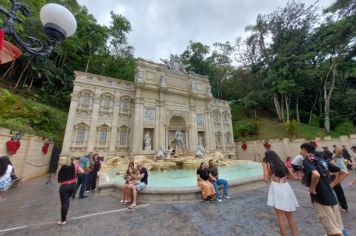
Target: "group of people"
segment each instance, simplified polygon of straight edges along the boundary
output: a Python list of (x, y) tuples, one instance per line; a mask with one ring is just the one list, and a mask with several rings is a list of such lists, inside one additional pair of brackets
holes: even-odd
[(222, 202), (222, 198), (219, 190), (219, 186), (222, 185), (223, 187), (223, 197), (226, 199), (230, 199), (230, 197), (228, 193), (228, 181), (219, 177), (218, 174), (218, 170), (216, 166), (214, 165), (213, 160), (209, 160), (208, 166), (205, 162), (202, 162), (197, 170), (197, 178), (198, 186), (202, 189), (202, 193), (203, 199), (207, 202), (209, 202), (215, 197), (218, 202)]
[(101, 169), (101, 159), (98, 154), (93, 154), (92, 152), (80, 158), (79, 162), (77, 162), (72, 158), (69, 157), (60, 161), (59, 165), (61, 166), (58, 172), (58, 181), (60, 184), (59, 192), (61, 204), (61, 220), (57, 222), (60, 226), (66, 224), (66, 218), (69, 208), (70, 198), (75, 199), (76, 193), (80, 187), (79, 195), (79, 199), (83, 199), (87, 197), (84, 193), (96, 189), (96, 181), (98, 173)]
[[(264, 159), (262, 163), (264, 176), (264, 181), (270, 183), (269, 187), (267, 205), (273, 206), (277, 219), (281, 235), (287, 235), (287, 228), (285, 222), (286, 218), (291, 232), (293, 236), (297, 235), (297, 228), (293, 213), (299, 205), (293, 190), (287, 180), (300, 180), (304, 185), (308, 187), (312, 203), (316, 212), (316, 214), (328, 235), (347, 235), (346, 229), (344, 228), (340, 212), (347, 212), (347, 204), (341, 184), (340, 184), (348, 175), (347, 169), (344, 163), (342, 149), (336, 147), (334, 155), (328, 152), (328, 147), (323, 147), (323, 152), (317, 152), (313, 143), (303, 143), (301, 147), (300, 155), (296, 156), (292, 161), (289, 157), (285, 164), (273, 150), (266, 151)], [(352, 145), (352, 149), (356, 154), (356, 145)], [(349, 185), (350, 188), (356, 182), (355, 179)]]

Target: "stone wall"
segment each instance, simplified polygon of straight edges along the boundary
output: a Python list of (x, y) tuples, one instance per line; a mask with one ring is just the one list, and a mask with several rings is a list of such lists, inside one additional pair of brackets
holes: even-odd
[[(308, 140), (302, 139), (289, 140), (287, 137), (282, 140), (278, 139), (268, 140), (271, 145), (271, 150), (273, 150), (284, 160), (289, 156), (294, 157), (299, 154), (300, 150), (300, 145)], [(262, 161), (266, 150), (264, 147), (264, 141), (260, 140), (255, 141), (250, 141), (246, 142), (247, 146), (246, 150), (242, 150), (242, 142), (236, 142), (236, 149), (237, 159), (242, 160)], [(353, 157), (356, 157), (356, 154), (352, 152), (350, 148), (352, 144), (356, 144), (356, 135), (355, 134), (348, 136), (341, 136), (338, 138), (324, 137), (323, 139), (319, 138), (315, 138), (317, 145), (317, 151), (322, 151), (322, 146), (327, 145), (332, 152), (333, 146), (334, 144), (338, 146), (345, 145)]]
[(50, 143), (47, 154), (42, 153), (42, 149), (44, 142), (41, 137), (33, 136), (25, 134), (20, 141), (21, 145), (19, 149), (16, 154), (10, 157), (7, 151), (6, 142), (10, 140), (12, 136), (9, 129), (0, 128), (0, 156), (9, 156), (12, 163), (14, 166), (17, 177), (22, 178), (22, 181), (25, 181), (35, 177), (43, 175), (48, 173), (49, 166), (51, 158), (51, 154), (53, 149), (54, 143)]

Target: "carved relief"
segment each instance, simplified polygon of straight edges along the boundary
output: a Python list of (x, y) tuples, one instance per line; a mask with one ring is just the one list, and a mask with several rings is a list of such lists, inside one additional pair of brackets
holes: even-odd
[(216, 126), (220, 126), (221, 124), (221, 117), (220, 113), (221, 114), (219, 110), (214, 110), (213, 113), (214, 125)]
[(144, 110), (144, 121), (149, 122), (155, 121), (155, 108), (147, 107), (145, 107)]
[(230, 124), (230, 118), (231, 120), (230, 115), (228, 111), (224, 111), (223, 114), (223, 122), (225, 127), (228, 127)]
[(200, 127), (204, 127), (205, 125), (205, 117), (204, 113), (197, 113), (196, 117), (197, 121), (197, 126)]

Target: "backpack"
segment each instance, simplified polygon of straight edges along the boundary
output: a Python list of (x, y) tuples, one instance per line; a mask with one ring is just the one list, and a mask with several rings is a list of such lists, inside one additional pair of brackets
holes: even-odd
[[(315, 155), (311, 155), (305, 157), (310, 163), (316, 167), (316, 169), (320, 175), (321, 176), (325, 177), (329, 176), (328, 163), (327, 161), (319, 157), (313, 156)], [(305, 175), (304, 175), (301, 182), (308, 187), (310, 186), (311, 180), (311, 176)], [(303, 168), (304, 171), (304, 165), (302, 168)]]
[(72, 166), (62, 166), (59, 171), (58, 173), (58, 177), (57, 179), (59, 183), (61, 183), (75, 178), (76, 177), (75, 168), (74, 164), (70, 165)]

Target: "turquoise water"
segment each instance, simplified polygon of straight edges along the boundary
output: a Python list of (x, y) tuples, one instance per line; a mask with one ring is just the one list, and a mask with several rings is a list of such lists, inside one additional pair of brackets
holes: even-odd
[[(190, 169), (179, 169), (175, 170), (171, 170), (163, 172), (153, 171), (149, 171), (148, 186), (153, 187), (192, 187), (197, 186), (197, 181), (196, 170)], [(260, 163), (243, 163), (235, 165), (222, 167), (219, 167), (219, 177), (225, 179), (229, 181), (236, 180), (241, 180), (245, 178), (251, 177), (258, 176), (262, 175), (262, 167)], [(123, 184), (124, 182), (123, 175), (116, 176), (116, 171), (112, 170), (107, 172), (109, 179), (108, 178), (109, 183), (116, 183)]]

